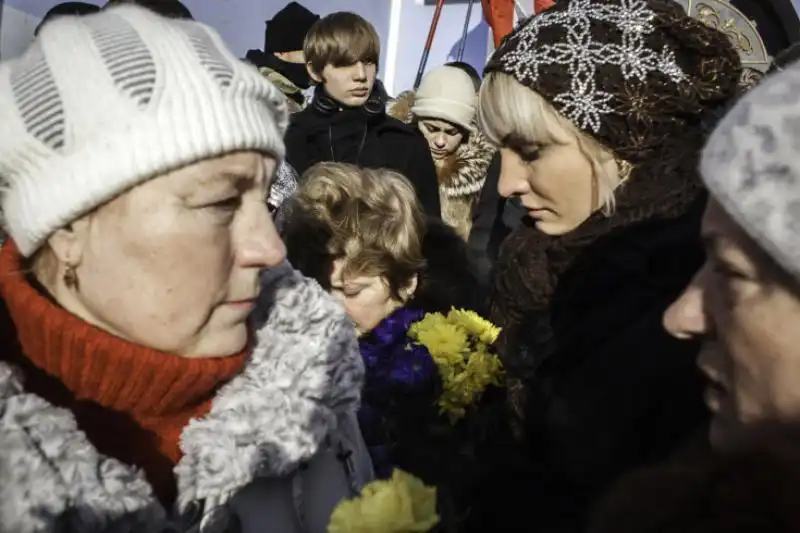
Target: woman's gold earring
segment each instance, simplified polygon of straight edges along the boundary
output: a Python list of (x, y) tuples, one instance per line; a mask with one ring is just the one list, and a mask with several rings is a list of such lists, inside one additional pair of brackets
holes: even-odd
[(67, 266), (63, 276), (63, 281), (66, 287), (70, 289), (77, 289), (78, 285), (78, 279), (77, 274), (73, 266)]
[(620, 183), (623, 183), (629, 179), (634, 168), (633, 164), (625, 160), (621, 159), (617, 159), (616, 161), (618, 169), (618, 174)]

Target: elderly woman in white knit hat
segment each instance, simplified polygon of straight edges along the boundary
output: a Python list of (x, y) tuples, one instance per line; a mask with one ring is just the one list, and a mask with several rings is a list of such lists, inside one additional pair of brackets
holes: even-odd
[(442, 214), (442, 219), (456, 230), (463, 239), (467, 240), (471, 228), (473, 211), (482, 190), (490, 164), (496, 151), (480, 131), (476, 121), (477, 97), (473, 80), (464, 70), (454, 66), (443, 66), (426, 73), (417, 91), (403, 93), (389, 107), (389, 114), (407, 123), (413, 124), (427, 140), (437, 170)]
[[(373, 473), (354, 417), (364, 371), (352, 328), (341, 309), (318, 287), (290, 269), (264, 200), (284, 152), (282, 137), (288, 117), (284, 97), (254, 69), (235, 58), (212, 29), (192, 21), (170, 21), (139, 7), (125, 5), (81, 18), (66, 17), (50, 22), (23, 56), (0, 64), (0, 176), (4, 177), (2, 203), (8, 240), (0, 253), (0, 530), (19, 533), (74, 531), (325, 532), (336, 503), (356, 494)], [(268, 269), (272, 284), (259, 281)]]
[(705, 264), (685, 291), (664, 316), (665, 327), (676, 337), (701, 340), (704, 344), (697, 364), (709, 379), (706, 400), (713, 416), (710, 431), (711, 443), (722, 450), (740, 444), (741, 429), (761, 421), (799, 420), (800, 416), (800, 237), (800, 70), (800, 63), (796, 63), (772, 76), (742, 99), (720, 123), (704, 150), (699, 170), (712, 195), (702, 223), (702, 236), (708, 253)]

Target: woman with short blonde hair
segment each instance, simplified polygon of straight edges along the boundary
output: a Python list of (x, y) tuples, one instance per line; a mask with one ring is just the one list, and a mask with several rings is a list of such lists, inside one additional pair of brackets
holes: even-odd
[(325, 163), (314, 166), (302, 177), (299, 191), (293, 200), (284, 235), (291, 264), (314, 279), (340, 300), (355, 326), (366, 370), (359, 420), (378, 477), (388, 477), (394, 467), (406, 470), (438, 488), (439, 509), (445, 530), (460, 530), (471, 511), (482, 504), (471, 499), (476, 485), (482, 485), (485, 471), (493, 469), (493, 458), (482, 451), (488, 436), (498, 432), (488, 428), (502, 423), (502, 416), (491, 414), (487, 406), (504, 407), (498, 387), (474, 392), (474, 404), (457, 424), (444, 414), (437, 402), (446, 382), (429, 352), (408, 339), (413, 326), (431, 313), (449, 313), (453, 307), (481, 311), (476, 302), (481, 300), (464, 241), (442, 220), (425, 218), (412, 186), (403, 176), (386, 169), (371, 170), (341, 163)]
[(360, 334), (368, 332), (394, 310), (400, 307), (414, 295), (425, 262), (422, 252), (422, 241), (425, 230), (425, 219), (412, 185), (401, 175), (388, 169), (366, 169), (343, 163), (321, 163), (311, 168), (302, 178), (302, 184), (291, 206), (292, 213), (284, 236), (289, 246), (289, 261), (316, 280), (343, 301)]

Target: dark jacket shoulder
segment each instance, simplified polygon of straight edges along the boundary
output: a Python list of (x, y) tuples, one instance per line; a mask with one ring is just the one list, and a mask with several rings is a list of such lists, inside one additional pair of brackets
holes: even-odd
[[(386, 115), (374, 128), (375, 134), (382, 142), (389, 146), (391, 151), (387, 155), (388, 159), (396, 160), (398, 165), (403, 165), (407, 167), (413, 162), (406, 159), (411, 156), (430, 164), (430, 169), (433, 173), (433, 185), (438, 189), (438, 181), (435, 176), (435, 167), (427, 143), (420, 133), (412, 126)], [(414, 176), (407, 176), (410, 180), (414, 181)]]
[(300, 111), (289, 115), (289, 123), (286, 132), (287, 136), (290, 132), (299, 133), (301, 128), (310, 121), (315, 113), (311, 106), (308, 106)]
[(426, 261), (426, 268), (420, 276), (416, 296), (408, 306), (430, 312), (446, 313), (452, 308), (471, 310), (486, 317), (487, 294), (480, 284), (478, 267), (471, 257), (467, 245), (455, 230), (438, 218), (429, 217), (426, 232), (422, 245), (423, 254)]
[(402, 122), (390, 116), (386, 115), (384, 119), (376, 126), (376, 131), (381, 132), (378, 134), (401, 137), (418, 138), (416, 130), (410, 125)]
[(487, 170), (485, 182), (478, 202), (473, 213), (472, 226), (468, 241), (471, 255), (479, 270), (481, 282), (488, 287), (490, 283), (492, 269), (499, 256), (500, 247), (505, 238), (518, 226), (526, 214), (522, 208), (511, 200), (500, 196), (498, 189), (501, 169), (501, 155), (498, 150), (494, 155)]

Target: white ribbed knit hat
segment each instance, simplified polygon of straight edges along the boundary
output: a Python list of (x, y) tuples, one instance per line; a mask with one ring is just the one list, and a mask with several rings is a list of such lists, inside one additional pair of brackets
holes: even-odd
[(58, 18), (45, 25), (36, 40), (21, 57), (0, 64), (0, 179), (3, 183), (2, 204), (6, 228), (23, 255), (29, 256), (55, 231), (135, 185), (187, 164), (239, 150), (255, 150), (284, 157), (283, 135), (288, 118), (284, 95), (254, 69), (233, 55), (215, 31), (200, 23), (165, 19), (141, 7), (123, 4), (92, 16)]
[(416, 93), (412, 111), (418, 117), (438, 119), (458, 125), (470, 132), (473, 127), (472, 123), (476, 112), (477, 97), (473, 81), (467, 73), (457, 67), (447, 66), (442, 66), (428, 72), (424, 76)]
[(771, 76), (742, 98), (717, 126), (704, 148), (700, 164), (700, 173), (712, 196), (741, 228), (767, 253), (793, 277), (800, 279), (800, 61)]

